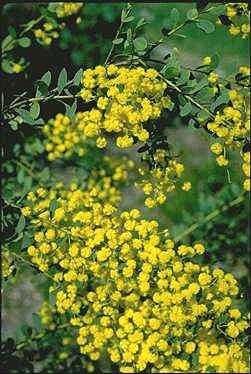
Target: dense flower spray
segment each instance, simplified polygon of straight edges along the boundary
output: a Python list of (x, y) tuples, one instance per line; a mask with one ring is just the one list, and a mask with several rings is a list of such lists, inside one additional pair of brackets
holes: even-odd
[(115, 178), (113, 173), (108, 176), (102, 172), (90, 178), (84, 189), (72, 183), (67, 190), (60, 184), (49, 190), (40, 188), (35, 192), (28, 195), (29, 204), (23, 209), (23, 214), (28, 217), (34, 228), (34, 242), (28, 249), (31, 260), (42, 271), (48, 272), (55, 282), (50, 291), (55, 293), (57, 313), (67, 316), (72, 327), (76, 329), (77, 341), (81, 352), (93, 360), (98, 360), (105, 351), (111, 361), (117, 364), (121, 372), (139, 372), (149, 367), (154, 371), (181, 372), (203, 372), (212, 369), (216, 372), (248, 372), (247, 353), (242, 342), (243, 333), (248, 326), (247, 318), (235, 307), (234, 300), (238, 292), (237, 282), (233, 276), (220, 269), (202, 265), (196, 260), (196, 256), (205, 253), (205, 247), (197, 242), (193, 246), (181, 245), (175, 246), (174, 241), (162, 235), (155, 220), (145, 220), (138, 209), (120, 212), (118, 206), (120, 195), (116, 187), (116, 181), (125, 180), (124, 172)]

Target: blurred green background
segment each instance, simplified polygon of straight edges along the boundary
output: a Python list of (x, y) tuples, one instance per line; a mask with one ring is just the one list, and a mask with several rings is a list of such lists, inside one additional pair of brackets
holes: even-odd
[[(232, 165), (230, 170), (231, 184), (225, 170), (217, 166), (208, 148), (208, 136), (198, 130), (187, 129), (186, 123), (175, 122), (167, 132), (171, 145), (180, 153), (185, 164), (187, 179), (192, 182), (192, 190), (187, 193), (174, 193), (163, 207), (151, 211), (144, 209), (146, 215), (159, 219), (163, 228), (168, 227), (171, 234), (176, 235), (181, 233), (189, 226), (197, 222), (202, 223), (198, 229), (184, 239), (185, 244), (197, 239), (206, 242), (209, 254), (202, 260), (213, 262), (234, 273), (241, 281), (244, 298), (243, 307), (247, 308), (248, 287), (247, 283), (248, 271), (247, 233), (248, 225), (248, 204), (244, 201), (222, 215), (217, 216), (212, 222), (203, 224), (203, 218), (216, 209), (237, 197), (241, 192), (240, 161), (235, 154), (231, 155)], [(31, 63), (29, 72), (25, 79), (16, 76), (14, 81), (4, 77), (10, 95), (14, 92), (23, 91), (25, 87), (29, 87), (32, 81), (49, 69), (54, 72), (60, 71), (64, 65), (73, 73), (80, 66), (87, 67), (103, 64), (120, 21), (120, 14), (123, 4), (104, 3), (100, 4), (91, 3), (85, 5), (82, 11), (80, 25), (72, 21), (65, 27), (58, 41), (47, 49), (37, 46), (27, 51), (27, 58)], [(231, 37), (224, 27), (216, 25), (216, 32), (208, 35), (189, 24), (182, 33), (187, 37), (173, 37), (159, 50), (159, 54), (165, 53), (175, 46), (178, 50), (182, 63), (187, 66), (199, 65), (203, 57), (217, 52), (221, 58), (218, 70), (224, 74), (232, 74), (241, 65), (249, 63), (249, 49), (248, 40)], [(3, 336), (15, 335), (18, 326), (25, 321), (29, 322), (32, 313), (38, 310), (42, 299), (41, 294), (45, 286), (40, 276), (31, 275), (30, 278), (20, 272), (13, 281), (5, 284), (3, 298)], [(164, 26), (170, 10), (175, 7), (181, 12), (181, 21), (189, 8), (194, 7), (194, 3), (179, 3), (157, 4), (135, 3), (136, 16), (145, 18), (149, 23), (144, 29), (150, 40), (158, 40), (161, 35), (160, 30)], [(17, 25), (28, 19), (34, 12), (34, 3), (6, 4), (3, 14), (3, 26)], [(132, 188), (125, 191), (123, 207), (134, 206), (142, 207), (143, 197)], [(215, 22), (220, 11), (219, 7), (215, 13), (204, 17)]]

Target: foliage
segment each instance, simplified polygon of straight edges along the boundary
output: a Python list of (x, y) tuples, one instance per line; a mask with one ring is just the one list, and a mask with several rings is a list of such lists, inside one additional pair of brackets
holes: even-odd
[[(185, 236), (187, 243), (192, 243), (196, 240), (200, 240), (210, 249), (204, 259), (205, 263), (210, 259), (211, 263), (219, 264), (228, 271), (234, 272), (242, 285), (242, 289), (245, 293), (245, 297), (248, 297), (249, 291), (248, 268), (249, 259), (248, 242), (248, 219), (246, 212), (248, 209), (247, 202), (241, 194), (240, 187), (235, 184), (223, 186), (217, 193), (217, 198), (201, 192), (197, 197), (196, 213), (191, 214), (191, 212), (185, 210), (181, 217), (181, 224), (174, 227), (172, 231), (173, 235), (179, 240), (188, 227), (188, 231)], [(189, 231), (189, 227), (196, 225), (196, 230)], [(230, 202), (235, 202), (232, 206)]]
[[(78, 12), (83, 4), (81, 3), (68, 3), (70, 4), (61, 3), (55, 4), (51, 3), (47, 6), (43, 6), (37, 7), (38, 14), (35, 19), (33, 19), (23, 24), (21, 30), (17, 30), (12, 26), (8, 26), (8, 35), (3, 40), (1, 45), (2, 49), (2, 58), (1, 67), (4, 72), (10, 74), (14, 73), (17, 74), (25, 70), (29, 66), (29, 62), (22, 57), (20, 59), (17, 55), (17, 50), (21, 48), (26, 48), (30, 47), (32, 42), (31, 39), (33, 33), (36, 41), (42, 45), (49, 46), (53, 40), (58, 38), (60, 29), (64, 28), (65, 24), (56, 20), (71, 16)], [(40, 26), (41, 28), (36, 28)]]
[(41, 325), (40, 318), (37, 314), (33, 314), (33, 319), (35, 326), (23, 325), (21, 330), (21, 334), (19, 343), (15, 342), (11, 337), (1, 342), (1, 369), (6, 373), (37, 373), (41, 373), (45, 372), (50, 373), (55, 372), (82, 373), (84, 368), (88, 372), (99, 372), (97, 367), (95, 369), (93, 364), (82, 356), (80, 358), (77, 346), (73, 344), (73, 339), (69, 334), (67, 327), (59, 320), (57, 320), (58, 326), (55, 325), (53, 329), (50, 329), (46, 326)]

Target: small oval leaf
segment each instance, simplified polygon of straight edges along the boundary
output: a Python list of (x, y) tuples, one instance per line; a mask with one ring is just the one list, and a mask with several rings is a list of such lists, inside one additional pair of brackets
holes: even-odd
[(147, 47), (147, 40), (143, 37), (137, 37), (137, 38), (133, 40), (133, 43), (136, 50), (141, 51), (145, 50)]
[(25, 218), (22, 214), (19, 218), (19, 220), (16, 227), (16, 233), (21, 233), (23, 230), (25, 226)]
[(65, 68), (63, 68), (60, 73), (58, 79), (57, 87), (59, 92), (60, 93), (61, 93), (63, 89), (64, 89), (67, 84), (67, 72)]
[(201, 20), (198, 20), (198, 22), (196, 22), (197, 27), (199, 28), (206, 33), (209, 34), (213, 32), (214, 32), (215, 28), (214, 24), (211, 21), (203, 19), (199, 19)]
[(186, 15), (187, 19), (193, 21), (191, 20), (195, 20), (198, 16), (198, 12), (196, 8), (192, 8), (194, 9), (189, 9)]
[(31, 45), (31, 41), (30, 38), (26, 37), (21, 37), (23, 38), (18, 39), (18, 43), (21, 47), (26, 48), (30, 46)]

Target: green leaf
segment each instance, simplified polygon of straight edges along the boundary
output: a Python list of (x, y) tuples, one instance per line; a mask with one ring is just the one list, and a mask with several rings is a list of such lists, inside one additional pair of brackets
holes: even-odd
[(48, 88), (47, 84), (43, 81), (41, 80), (39, 80), (35, 82), (35, 84), (37, 87), (36, 95), (34, 96), (38, 97), (45, 96), (48, 94)]
[(44, 120), (41, 118), (38, 119), (33, 122), (34, 125), (43, 125), (44, 124)]
[(185, 69), (183, 70), (181, 70), (179, 79), (178, 79), (176, 83), (178, 84), (176, 85), (182, 85), (186, 83), (188, 80), (189, 82), (190, 75), (190, 71)]
[(56, 199), (53, 199), (50, 204), (49, 208), (50, 214), (51, 212), (51, 217), (53, 217), (56, 209), (57, 209), (58, 203)]
[(180, 13), (178, 9), (174, 8), (173, 8), (170, 13), (170, 17), (169, 15), (167, 22), (169, 27), (172, 28), (176, 26), (178, 22), (180, 17)]
[(179, 75), (179, 71), (180, 71), (178, 67), (174, 66), (170, 66), (166, 68), (164, 73), (165, 77), (170, 79), (178, 76)]
[(189, 9), (186, 14), (187, 19), (193, 21), (191, 20), (195, 20), (198, 16), (198, 12), (196, 8), (192, 8), (194, 9)]
[(215, 28), (214, 24), (211, 21), (203, 19), (201, 19), (196, 22), (197, 27), (199, 28), (206, 33), (209, 34), (213, 32), (214, 32)]
[(33, 325), (39, 332), (41, 328), (41, 320), (38, 314), (34, 313), (32, 313), (32, 317)]
[(13, 26), (9, 26), (8, 29), (9, 34), (11, 35), (14, 40), (17, 36), (17, 33), (14, 27)]
[(182, 95), (184, 94), (179, 94), (178, 96), (178, 100), (181, 105), (179, 106), (184, 106), (187, 102), (184, 96)]
[(31, 149), (31, 154), (42, 154), (44, 151), (44, 147), (42, 141), (38, 138), (37, 138), (31, 143), (32, 151)]
[(24, 190), (28, 192), (31, 188), (32, 184), (32, 177), (30, 176), (26, 176), (26, 178), (24, 180)]
[(48, 87), (50, 86), (51, 80), (51, 73), (52, 72), (48, 71), (40, 78), (42, 79), (38, 80), (44, 82), (47, 86)]
[(131, 41), (132, 37), (132, 29), (130, 28), (129, 27), (126, 33), (127, 35), (127, 40), (130, 41)]
[(190, 95), (191, 94), (195, 93), (199, 91), (203, 88), (208, 85), (208, 81), (207, 78), (202, 78), (195, 86), (192, 90), (189, 90)]
[(37, 119), (38, 115), (39, 117), (40, 110), (40, 106), (38, 102), (36, 101), (31, 105), (30, 110), (30, 114), (33, 119)]
[(9, 123), (12, 130), (15, 131), (18, 129), (18, 123), (14, 120), (10, 120)]
[(66, 111), (66, 113), (65, 114), (71, 118), (73, 118), (74, 114), (75, 115), (77, 107), (77, 101), (75, 100), (71, 106), (67, 106)]
[(25, 217), (22, 215), (20, 215), (19, 220), (16, 227), (16, 233), (21, 233), (23, 230), (25, 226)]
[(192, 106), (190, 102), (186, 103), (184, 106), (180, 106), (180, 116), (183, 117), (187, 116), (192, 110)]
[(127, 23), (133, 21), (135, 17), (133, 16), (129, 16), (127, 17), (123, 17), (122, 20), (123, 23)]
[(53, 2), (49, 3), (48, 8), (49, 11), (51, 12), (55, 12), (57, 8), (58, 4), (57, 6), (57, 3), (51, 3)]
[(64, 89), (67, 84), (67, 72), (65, 68), (63, 68), (60, 73), (58, 78), (57, 89), (58, 87), (58, 92), (61, 93), (63, 89)]
[(206, 103), (206, 104), (213, 99), (215, 95), (213, 87), (204, 86), (201, 90), (196, 93), (196, 99), (200, 101), (202, 103)]
[(147, 25), (147, 23), (144, 18), (141, 18), (138, 22), (135, 29), (139, 28), (145, 25), (146, 23)]
[(130, 54), (128, 53), (132, 53), (133, 49), (133, 47), (131, 41), (127, 40), (125, 40), (124, 45), (124, 49), (125, 53)]
[(30, 46), (31, 45), (31, 41), (30, 38), (26, 37), (21, 37), (23, 38), (18, 39), (18, 43), (21, 47), (26, 48)]
[(39, 176), (41, 180), (46, 181), (48, 181), (50, 177), (50, 169), (47, 167), (45, 167), (42, 171)]
[(164, 21), (163, 26), (164, 26), (161, 31), (164, 36), (168, 36), (168, 34), (177, 24), (180, 17), (180, 15), (179, 11), (175, 8), (173, 8), (168, 16)]
[(3, 59), (1, 63), (1, 67), (4, 72), (9, 74), (13, 73), (12, 66), (9, 60), (5, 59)]
[(24, 335), (25, 336), (31, 336), (32, 334), (32, 328), (30, 326), (26, 325), (22, 325), (21, 328), (22, 332)]
[(228, 90), (226, 90), (222, 92), (220, 96), (216, 99), (214, 103), (211, 104), (210, 110), (214, 112), (216, 108), (222, 104), (224, 104), (228, 103), (230, 99), (229, 96)]
[(78, 85), (82, 82), (81, 81), (83, 74), (83, 70), (84, 69), (80, 68), (75, 75), (73, 79), (74, 84), (77, 86), (80, 86)]
[(143, 37), (137, 37), (137, 38), (133, 40), (133, 43), (136, 50), (141, 51), (145, 50), (147, 47), (147, 40)]
[(21, 248), (22, 250), (32, 244), (33, 240), (33, 238), (30, 233), (25, 232), (23, 237), (22, 239)]
[(197, 367), (199, 363), (199, 354), (197, 353), (193, 353), (192, 356), (192, 361), (193, 367)]
[(17, 179), (18, 183), (22, 184), (25, 178), (25, 173), (23, 168), (18, 172), (17, 177)]
[(34, 120), (31, 115), (30, 112), (24, 109), (16, 109), (16, 111), (21, 117), (25, 123), (32, 125), (34, 124)]
[(197, 118), (199, 122), (203, 122), (207, 121), (210, 117), (210, 113), (208, 113), (208, 112), (204, 110), (200, 110), (198, 114), (197, 113)]
[(228, 319), (227, 315), (220, 315), (218, 319), (218, 324), (220, 325), (225, 323), (229, 320)]
[(113, 44), (117, 45), (121, 44), (124, 40), (123, 38), (117, 38), (119, 39), (114, 39), (113, 42)]
[(11, 35), (7, 35), (3, 40), (1, 44), (1, 46), (2, 52), (6, 52), (12, 50), (14, 47), (15, 43), (12, 43), (14, 40), (12, 36)]
[(216, 54), (215, 54), (211, 57), (211, 61), (210, 68), (214, 70), (215, 69), (218, 67), (219, 63), (220, 60), (218, 55)]

